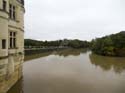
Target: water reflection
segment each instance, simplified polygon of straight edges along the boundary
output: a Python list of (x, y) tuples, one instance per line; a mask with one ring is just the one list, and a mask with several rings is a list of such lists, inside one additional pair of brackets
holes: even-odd
[(19, 80), (22, 75), (22, 68), (23, 58), (24, 60), (23, 55), (19, 55), (17, 56), (9, 56), (8, 58), (0, 59), (0, 93), (5, 93), (13, 84), (14, 86), (14, 83), (18, 80)]
[(104, 71), (108, 71), (113, 69), (116, 73), (120, 73), (124, 71), (125, 69), (125, 58), (121, 57), (109, 57), (101, 56), (94, 54), (90, 54), (89, 56), (92, 64), (93, 64), (98, 67), (98, 66), (104, 70)]
[(24, 60), (26, 61), (38, 58), (45, 57), (50, 55), (54, 52), (44, 52), (46, 53), (42, 53), (30, 55), (26, 55)]
[(53, 52), (53, 54), (60, 56), (66, 57), (71, 56), (78, 56), (82, 53), (86, 53), (87, 51), (87, 49), (65, 49), (67, 50), (57, 51)]
[(66, 49), (62, 50), (51, 51), (43, 53), (36, 54), (38, 53), (31, 55), (26, 55), (25, 57), (25, 61), (27, 61), (33, 59), (44, 57), (51, 55), (56, 55), (65, 57), (72, 56), (78, 56), (82, 53), (86, 53), (87, 51), (87, 49)]

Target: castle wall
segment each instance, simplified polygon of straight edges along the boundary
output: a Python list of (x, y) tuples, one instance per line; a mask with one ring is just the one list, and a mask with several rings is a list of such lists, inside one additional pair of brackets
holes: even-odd
[[(0, 93), (5, 93), (19, 80), (22, 76), (22, 67), (24, 56), (23, 57), (24, 47), (24, 8), (22, 2), (21, 4), (21, 0), (20, 1), (14, 0), (5, 0), (6, 2), (6, 8), (3, 8), (3, 0), (0, 0)], [(13, 15), (12, 14), (13, 18), (10, 18), (10, 3), (15, 9), (15, 19)], [(12, 13), (14, 14), (13, 11)], [(11, 33), (12, 31), (12, 35)]]
[[(7, 11), (3, 10), (3, 0), (0, 0), (0, 58), (3, 57), (5, 57), (9, 55), (14, 54), (23, 53), (24, 51), (24, 12), (25, 12), (23, 4), (20, 4), (22, 3), (16, 0), (5, 0), (6, 2), (6, 10)], [(16, 32), (16, 47), (12, 47), (11, 49), (10, 44), (10, 32)], [(13, 4), (11, 5), (15, 6), (15, 13), (16, 19), (13, 19), (9, 18), (9, 4)], [(6, 40), (6, 47), (4, 50), (2, 47), (2, 41), (3, 39)]]
[(22, 74), (22, 69), (23, 57), (24, 59), (23, 55), (17, 55), (15, 56), (9, 56), (8, 58), (2, 59), (0, 61), (0, 68), (1, 66), (0, 71), (0, 93), (7, 93), (8, 90), (19, 80), (20, 80), (20, 77), (21, 79), (23, 72)]
[[(1, 57), (6, 56), (8, 56), (8, 15), (5, 13), (1, 11), (0, 12), (0, 55)], [(3, 50), (1, 44), (2, 46), (2, 40), (5, 39), (6, 41), (6, 48), (4, 49)]]

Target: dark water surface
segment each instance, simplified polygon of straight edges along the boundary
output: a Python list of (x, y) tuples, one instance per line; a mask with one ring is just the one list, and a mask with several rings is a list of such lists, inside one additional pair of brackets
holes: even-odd
[(26, 59), (30, 61), (25, 62), (23, 66), (23, 78), (7, 93), (125, 93), (125, 58), (108, 57), (98, 56), (93, 54), (92, 55), (90, 51), (81, 50), (77, 50), (69, 49), (70, 50), (65, 50), (56, 52), (46, 53), (36, 56), (38, 55), (34, 55), (30, 58), (40, 57), (40, 58), (29, 60), (30, 56)]

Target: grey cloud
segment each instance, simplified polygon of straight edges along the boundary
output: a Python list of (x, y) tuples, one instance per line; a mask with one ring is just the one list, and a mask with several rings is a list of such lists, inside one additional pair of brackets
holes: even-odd
[(76, 38), (84, 40), (90, 40), (93, 38), (103, 36), (109, 34), (118, 32), (125, 29), (125, 17), (124, 19), (125, 13), (124, 14), (125, 8), (125, 1), (123, 0), (25, 0), (26, 4), (25, 25), (25, 38), (29, 38), (43, 40), (54, 40), (66, 38), (70, 38), (71, 39)]

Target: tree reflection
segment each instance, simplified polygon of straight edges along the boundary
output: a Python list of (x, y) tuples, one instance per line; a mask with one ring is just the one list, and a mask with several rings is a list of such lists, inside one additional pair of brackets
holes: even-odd
[(86, 53), (87, 51), (87, 49), (66, 49), (61, 51), (57, 51), (53, 54), (65, 57), (72, 56), (78, 56), (82, 53)]
[(51, 55), (56, 55), (65, 57), (70, 56), (78, 56), (82, 53), (86, 53), (87, 51), (87, 49), (63, 49), (65, 50), (60, 50), (50, 51), (42, 53), (38, 53), (31, 55), (26, 55), (25, 57), (25, 61), (27, 61), (33, 59), (44, 57)]
[(125, 58), (121, 57), (109, 57), (101, 56), (94, 54), (90, 54), (89, 56), (92, 64), (95, 64), (93, 65), (98, 66), (102, 68), (103, 70), (108, 71), (112, 69), (117, 73), (123, 73), (121, 72), (125, 70)]
[(31, 55), (25, 55), (25, 59), (24, 60), (26, 61), (38, 58), (49, 56), (51, 53), (52, 55), (52, 51), (50, 52), (39, 53), (37, 54), (38, 53)]

